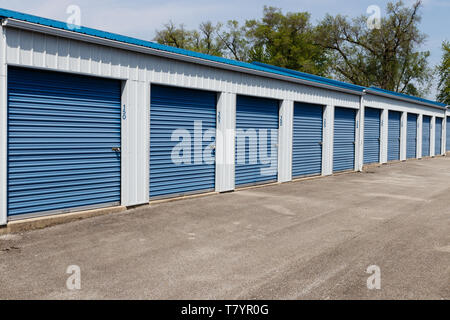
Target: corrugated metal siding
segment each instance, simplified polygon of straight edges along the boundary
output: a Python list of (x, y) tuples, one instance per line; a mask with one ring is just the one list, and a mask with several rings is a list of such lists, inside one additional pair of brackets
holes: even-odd
[(441, 148), (442, 144), (442, 122), (443, 122), (442, 118), (436, 117), (435, 120), (436, 120), (435, 127), (435, 155), (440, 155), (442, 152)]
[[(246, 96), (237, 96), (236, 111), (236, 163), (235, 165), (236, 185), (241, 185), (254, 184), (276, 180), (277, 176), (278, 166), (277, 162), (278, 154), (277, 148), (278, 140), (278, 129), (279, 103), (277, 100), (258, 98)], [(250, 143), (251, 139), (245, 137), (245, 133), (253, 132), (257, 134), (257, 146)], [(263, 157), (264, 154), (267, 158), (272, 156), (270, 163), (264, 163), (268, 160)], [(263, 142), (267, 145), (266, 149), (261, 142)], [(245, 140), (245, 149), (243, 148)]]
[(337, 107), (335, 110), (334, 133), (333, 158), (333, 171), (353, 170), (355, 166), (355, 150), (356, 124), (356, 110), (352, 109)]
[(218, 92), (222, 91), (244, 95), (252, 95), (276, 99), (286, 99), (326, 105), (338, 105), (346, 107), (359, 107), (359, 96), (272, 79), (193, 64), (160, 57), (142, 54), (69, 39), (25, 31), (12, 28), (7, 28), (7, 42), (8, 40), (7, 55), (8, 63), (55, 69), (66, 71), (87, 73), (97, 75), (123, 78), (138, 81), (148, 81), (154, 83), (214, 91)]
[[(215, 168), (214, 149), (210, 146), (215, 143), (217, 93), (211, 92), (155, 85), (151, 89), (150, 128), (150, 198), (183, 194), (200, 191), (213, 190), (215, 186)], [(185, 150), (174, 151), (177, 145), (179, 146), (182, 141), (187, 142)], [(182, 138), (176, 134), (177, 132), (189, 135)], [(175, 151), (175, 158), (171, 155)], [(205, 138), (209, 132), (209, 138)]]
[(389, 111), (388, 120), (388, 161), (399, 160), (400, 158), (400, 143), (401, 121), (401, 113), (394, 111)]
[(407, 158), (409, 159), (418, 157), (417, 156), (417, 122), (418, 116), (415, 114), (408, 114), (407, 117)]
[(8, 77), (8, 216), (55, 211), (64, 211), (77, 208), (119, 203), (121, 178), (120, 155), (111, 148), (121, 146), (121, 83), (117, 81), (58, 73), (29, 70), (9, 67)]
[(422, 140), (422, 155), (423, 157), (430, 156), (430, 145), (431, 125), (431, 117), (427, 116), (423, 116), (422, 135), (423, 135)]
[(384, 96), (379, 96), (368, 92), (364, 97), (364, 103), (367, 107), (371, 107), (402, 112), (408, 112), (416, 114), (422, 114), (430, 116), (433, 115), (443, 115), (445, 112), (445, 110), (436, 108), (429, 107), (416, 103), (399, 100), (393, 98), (389, 98)]
[(376, 163), (380, 162), (380, 145), (381, 123), (381, 110), (372, 108), (365, 108), (364, 137), (364, 164)]
[(446, 151), (450, 151), (450, 117), (447, 117), (446, 126)]
[(293, 177), (320, 174), (322, 169), (322, 146), (323, 124), (323, 107), (318, 105), (313, 105), (301, 103), (295, 103), (294, 106), (293, 131), (292, 174)]

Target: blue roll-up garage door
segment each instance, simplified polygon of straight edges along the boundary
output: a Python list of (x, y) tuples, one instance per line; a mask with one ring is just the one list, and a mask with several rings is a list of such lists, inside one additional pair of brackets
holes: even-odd
[(279, 102), (276, 100), (244, 96), (237, 96), (236, 109), (236, 127), (235, 184), (238, 186), (263, 183), (277, 180), (278, 174), (278, 128)]
[(440, 118), (436, 117), (435, 120), (436, 121), (435, 126), (435, 155), (441, 155), (442, 151), (441, 149), (442, 143), (442, 118)]
[(322, 165), (322, 145), (323, 123), (323, 107), (318, 105), (314, 105), (302, 103), (295, 103), (294, 107), (293, 130), (292, 175), (294, 177), (310, 175), (316, 175), (321, 173)]
[(356, 118), (356, 110), (348, 108), (335, 107), (334, 131), (333, 164), (333, 171), (353, 170), (355, 166), (355, 142), (356, 124), (355, 126)]
[(150, 198), (167, 197), (212, 190), (215, 188), (215, 154), (214, 150), (216, 126), (216, 93), (204, 91), (156, 85), (152, 85), (151, 92), (150, 121)]
[(396, 111), (389, 111), (388, 120), (388, 161), (399, 160), (400, 158), (400, 142), (401, 120), (401, 113)]
[(381, 126), (380, 124), (381, 110), (372, 108), (365, 108), (364, 137), (364, 164), (376, 163), (380, 163), (380, 138)]
[(429, 116), (423, 116), (422, 135), (422, 157), (425, 157), (430, 156), (430, 142), (431, 122), (431, 117)]
[(416, 158), (417, 156), (417, 118), (418, 118), (416, 114), (408, 114), (407, 119), (407, 154), (406, 152), (407, 159)]
[(447, 117), (446, 126), (446, 151), (450, 151), (450, 117)]
[(118, 81), (59, 73), (13, 68), (9, 67), (8, 72), (8, 212), (9, 217), (27, 214), (39, 215), (49, 213), (73, 211), (83, 208), (114, 205), (120, 203), (120, 149), (114, 152), (113, 148), (121, 148), (121, 83)]

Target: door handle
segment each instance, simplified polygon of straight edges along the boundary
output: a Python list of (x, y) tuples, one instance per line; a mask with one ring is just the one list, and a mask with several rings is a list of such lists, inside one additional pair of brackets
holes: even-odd
[(113, 151), (117, 152), (121, 152), (121, 148), (119, 147), (113, 147), (112, 150)]

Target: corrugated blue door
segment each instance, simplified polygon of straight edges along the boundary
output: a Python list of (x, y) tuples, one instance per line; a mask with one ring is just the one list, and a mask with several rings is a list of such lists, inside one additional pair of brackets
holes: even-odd
[(417, 115), (415, 114), (408, 114), (407, 119), (407, 158), (409, 159), (418, 157), (417, 156)]
[(388, 161), (399, 160), (400, 158), (400, 143), (401, 121), (401, 113), (396, 111), (389, 111), (388, 118)]
[(348, 108), (344, 108), (336, 107), (335, 111), (334, 130), (333, 171), (353, 170), (355, 166), (355, 154), (356, 110)]
[(440, 155), (442, 152), (441, 148), (442, 144), (442, 118), (440, 118), (436, 117), (435, 120), (436, 121), (435, 126), (435, 155)]
[(212, 92), (156, 85), (152, 85), (151, 92), (150, 123), (150, 198), (166, 197), (211, 190), (215, 189), (215, 154), (214, 150), (216, 127), (216, 93)]
[(321, 174), (322, 169), (322, 145), (323, 123), (323, 107), (318, 105), (314, 105), (302, 103), (294, 103), (293, 134), (292, 173), (293, 177)]
[(64, 212), (87, 207), (97, 207), (118, 204), (120, 200), (120, 151), (112, 150), (121, 146), (121, 83), (118, 81), (59, 73), (13, 68), (9, 67), (8, 72), (8, 216), (28, 214), (42, 214), (50, 212)]
[(376, 163), (380, 163), (380, 144), (381, 122), (380, 123), (381, 115), (381, 110), (372, 108), (365, 108), (365, 112), (364, 133), (364, 164)]
[(450, 117), (447, 117), (446, 126), (446, 151), (450, 151)]
[(275, 100), (244, 96), (237, 96), (236, 111), (236, 144), (235, 185), (245, 185), (261, 183), (277, 180), (278, 174), (278, 128), (279, 102)]
[(424, 114), (423, 118), (422, 133), (422, 156), (425, 157), (430, 156), (430, 142), (431, 122), (431, 117), (429, 116), (425, 116)]

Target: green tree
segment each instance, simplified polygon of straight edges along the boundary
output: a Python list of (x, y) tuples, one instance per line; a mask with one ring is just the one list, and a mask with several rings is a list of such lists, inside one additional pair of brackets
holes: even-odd
[(326, 50), (320, 46), (314, 45), (314, 29), (310, 21), (310, 14), (306, 12), (300, 12), (283, 14), (280, 9), (272, 7), (264, 7), (263, 16), (262, 20), (250, 20), (246, 22), (247, 36), (251, 45), (251, 49), (249, 55), (250, 60), (254, 60), (278, 66), (319, 75), (326, 75), (328, 68)]
[(185, 29), (184, 25), (182, 24), (177, 27), (171, 20), (160, 30), (156, 30), (156, 35), (154, 39), (158, 43), (179, 48), (186, 49), (191, 46), (191, 32)]
[(443, 56), (441, 62), (437, 69), (439, 76), (438, 91), (437, 100), (450, 106), (450, 42), (446, 41), (442, 44)]
[(171, 20), (169, 23), (165, 24), (163, 30), (157, 30), (154, 40), (161, 44), (208, 54), (212, 55), (221, 56), (223, 55), (223, 43), (217, 35), (218, 27), (220, 26), (214, 26), (210, 21), (201, 23), (198, 30), (186, 30), (183, 24), (176, 26)]
[(234, 20), (229, 20), (224, 28), (220, 23), (217, 29), (219, 39), (221, 40), (224, 48), (226, 57), (240, 61), (249, 61), (249, 51), (250, 53), (249, 42), (246, 36), (246, 30), (245, 26), (240, 26), (238, 21)]
[(432, 75), (428, 63), (429, 52), (417, 50), (424, 43), (427, 36), (420, 32), (418, 26), (421, 20), (419, 12), (421, 2), (420, 0), (408, 8), (400, 1), (393, 3), (388, 3), (386, 16), (380, 19), (380, 28), (369, 28), (366, 15), (350, 20), (340, 15), (334, 16), (327, 15), (318, 25), (316, 31), (316, 43), (329, 51), (332, 72), (340, 79), (364, 86), (374, 86), (393, 91), (420, 96), (428, 92)]

